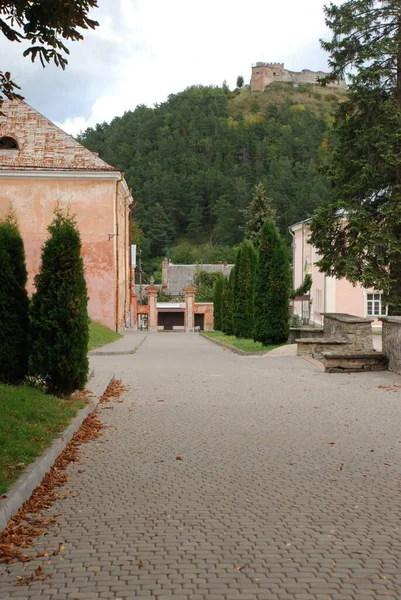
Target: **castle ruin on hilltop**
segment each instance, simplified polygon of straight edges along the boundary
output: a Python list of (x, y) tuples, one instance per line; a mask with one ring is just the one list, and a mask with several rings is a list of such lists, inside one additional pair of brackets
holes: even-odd
[[(322, 71), (316, 72), (305, 69), (300, 72), (295, 72), (289, 71), (284, 68), (284, 63), (270, 63), (258, 62), (252, 66), (251, 91), (264, 91), (265, 88), (274, 82), (279, 82), (290, 83), (296, 86), (308, 84), (315, 84), (318, 78), (326, 77), (329, 74)], [(346, 89), (346, 85), (343, 79), (338, 81), (329, 83), (326, 87), (335, 88)]]

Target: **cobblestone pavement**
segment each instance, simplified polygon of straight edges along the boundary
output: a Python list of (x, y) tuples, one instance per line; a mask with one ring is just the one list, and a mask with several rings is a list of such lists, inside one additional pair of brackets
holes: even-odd
[[(110, 426), (101, 439), (83, 446), (83, 464), (70, 467), (69, 496), (57, 502), (50, 512), (63, 514), (58, 518), (59, 526), (37, 541), (36, 549), (51, 556), (33, 561), (27, 572), (42, 564), (49, 579), (23, 587), (14, 587), (16, 576), (24, 573), (22, 565), (0, 566), (0, 597), (30, 600), (110, 599), (142, 597), (174, 600), (383, 600), (401, 598), (401, 501), (400, 489), (401, 453), (401, 388), (378, 388), (401, 384), (401, 377), (387, 373), (326, 375), (299, 357), (243, 357), (234, 355), (196, 335), (152, 333), (134, 356), (97, 357), (91, 361), (98, 367), (113, 370), (131, 387), (123, 402), (101, 413)], [(62, 543), (66, 549), (54, 557), (52, 551)]]

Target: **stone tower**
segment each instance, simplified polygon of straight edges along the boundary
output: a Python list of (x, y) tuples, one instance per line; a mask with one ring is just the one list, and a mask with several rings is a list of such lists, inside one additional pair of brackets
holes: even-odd
[(283, 77), (284, 73), (284, 63), (268, 63), (258, 62), (252, 67), (251, 90), (254, 91), (262, 91), (269, 85), (274, 81), (281, 81)]

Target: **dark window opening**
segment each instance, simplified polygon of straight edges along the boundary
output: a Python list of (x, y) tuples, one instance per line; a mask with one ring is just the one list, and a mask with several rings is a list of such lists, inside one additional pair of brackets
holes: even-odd
[(0, 150), (19, 149), (17, 141), (13, 138), (9, 136), (2, 136), (4, 137), (0, 137)]

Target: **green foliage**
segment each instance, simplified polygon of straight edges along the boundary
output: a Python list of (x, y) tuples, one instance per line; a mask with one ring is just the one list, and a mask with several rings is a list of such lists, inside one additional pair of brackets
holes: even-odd
[(94, 321), (90, 321), (89, 326), (89, 333), (88, 350), (92, 350), (113, 342), (116, 341), (122, 337), (120, 334), (99, 323)]
[(259, 257), (255, 295), (255, 332), (254, 339), (266, 345), (273, 344), (281, 344), (287, 342), (289, 331), (289, 315), (290, 269), (287, 249), (284, 242), (280, 237), (272, 221), (267, 221), (262, 228), (259, 249)]
[(214, 287), (217, 281), (224, 277), (221, 272), (214, 272), (210, 273), (198, 267), (194, 276), (194, 285), (198, 288), (195, 297), (197, 302), (213, 302), (214, 294)]
[(27, 282), (27, 271), (25, 261), (25, 253), (23, 241), (19, 229), (15, 214), (11, 208), (4, 218), (0, 222), (0, 247), (6, 250), (12, 259), (11, 265), (15, 276), (20, 286), (24, 288)]
[(291, 299), (302, 296), (306, 295), (311, 290), (312, 284), (312, 277), (310, 274), (306, 274), (303, 282), (299, 287), (292, 291), (291, 295)]
[[(316, 101), (312, 94), (299, 94), (290, 87), (279, 86), (279, 90), (253, 94), (244, 90), (236, 96), (219, 87), (194, 86), (181, 93), (169, 96), (168, 100), (152, 108), (140, 106), (107, 124), (88, 129), (77, 139), (89, 149), (99, 153), (102, 158), (124, 172), (129, 186), (134, 189), (137, 202), (135, 219), (149, 242), (151, 257), (164, 254), (166, 245), (170, 248), (187, 237), (199, 244), (208, 240), (216, 246), (235, 246), (243, 240), (244, 211), (252, 200), (256, 185), (261, 183), (271, 196), (273, 207), (277, 212), (277, 225), (282, 233), (287, 235), (288, 226), (309, 216), (317, 206), (328, 201), (327, 179), (319, 170), (325, 155), (321, 148), (324, 140), (329, 148), (332, 143), (330, 131), (331, 124), (325, 113), (331, 108), (326, 105), (322, 114), (316, 114)], [(300, 97), (305, 110), (292, 110), (293, 106), (299, 104)], [(195, 258), (193, 262), (215, 262), (202, 257), (202, 261)]]
[(170, 249), (167, 254), (173, 264), (215, 264), (221, 262), (226, 262), (232, 265), (235, 261), (236, 249), (228, 246), (222, 246), (218, 245), (206, 244), (195, 246), (188, 243), (182, 243)]
[(88, 368), (88, 335), (87, 293), (83, 263), (80, 253), (81, 247), (80, 235), (73, 217), (58, 210), (51, 224), (48, 228), (50, 236), (43, 247), (40, 272), (35, 278), (36, 291), (32, 300), (31, 317), (33, 345), (29, 363), (30, 374), (42, 376), (48, 381), (49, 389), (58, 394), (67, 394), (84, 387), (87, 380)]
[(13, 482), (17, 480), (23, 470), (42, 453), (45, 448), (65, 429), (71, 419), (83, 405), (82, 401), (75, 400), (71, 401), (62, 400), (25, 385), (14, 386), (0, 384), (0, 412), (1, 416), (0, 439), (0, 494), (4, 494)]
[[(38, 57), (43, 67), (51, 61), (56, 65), (64, 69), (68, 63), (66, 56), (70, 52), (65, 45), (65, 41), (77, 41), (83, 39), (82, 29), (94, 29), (98, 26), (97, 22), (89, 18), (89, 11), (98, 6), (97, 0), (81, 0), (77, 2), (66, 2), (62, 0), (53, 0), (49, 2), (25, 0), (0, 0), (0, 32), (11, 42), (20, 42), (24, 40), (30, 42), (30, 47), (23, 44), (24, 50), (23, 55), (31, 57), (32, 63)], [(12, 99), (21, 97), (15, 90), (20, 89), (18, 85), (12, 81), (9, 72), (0, 72), (0, 107), (2, 96)]]
[(233, 315), (234, 295), (234, 291), (236, 272), (236, 267), (235, 264), (230, 273), (228, 280), (225, 278), (223, 283), (222, 302), (222, 330), (225, 334), (229, 335), (233, 335)]
[(319, 209), (311, 222), (312, 240), (322, 258), (318, 265), (326, 273), (383, 291), (390, 314), (401, 314), (401, 49), (400, 4), (394, 0), (348, 0), (339, 6), (329, 5), (325, 10), (327, 24), (333, 32), (332, 41), (321, 44), (329, 53), (330, 75), (327, 80), (334, 80), (348, 74), (349, 82), (348, 101), (341, 105), (336, 117), (335, 126), (338, 143), (330, 157), (328, 173), (333, 192), (333, 201)]
[(266, 220), (270, 220), (274, 222), (275, 218), (276, 212), (272, 205), (272, 201), (268, 196), (264, 188), (262, 183), (258, 183), (255, 187), (251, 203), (249, 205), (245, 210), (245, 236), (257, 247), (259, 243), (260, 232)]
[(0, 246), (0, 381), (7, 382), (17, 382), (23, 379), (27, 371), (29, 344), (29, 321), (28, 314), (29, 302), (25, 289), (21, 287), (15, 276), (12, 266), (12, 260), (7, 252)]
[(222, 298), (223, 294), (224, 282), (228, 280), (222, 276), (217, 279), (214, 285), (213, 293), (214, 315), (214, 329), (221, 331), (222, 329), (222, 320), (223, 312), (222, 314), (223, 307)]
[(243, 87), (244, 83), (244, 77), (240, 75), (237, 78), (236, 83), (236, 87), (240, 89)]
[(267, 352), (277, 347), (276, 345), (264, 346), (261, 342), (256, 342), (252, 339), (237, 338), (237, 337), (231, 335), (227, 335), (219, 331), (214, 331), (205, 333), (203, 334), (209, 337), (229, 346), (233, 346), (238, 349), (247, 352)]
[(245, 240), (241, 245), (237, 258), (236, 267), (237, 269), (235, 278), (233, 312), (233, 331), (235, 336), (241, 338), (252, 338), (254, 331), (254, 304), (255, 282), (257, 263), (257, 256), (256, 251), (251, 242)]
[(0, 223), (0, 381), (7, 382), (17, 382), (23, 379), (27, 373), (29, 349), (29, 302), (27, 293), (25, 288), (27, 277), (24, 248), (22, 239), (16, 222), (11, 212)]
[(156, 203), (147, 216), (147, 236), (150, 241), (150, 251), (153, 256), (157, 255), (157, 256), (165, 254), (173, 239), (174, 235), (174, 227), (169, 217), (160, 203)]

